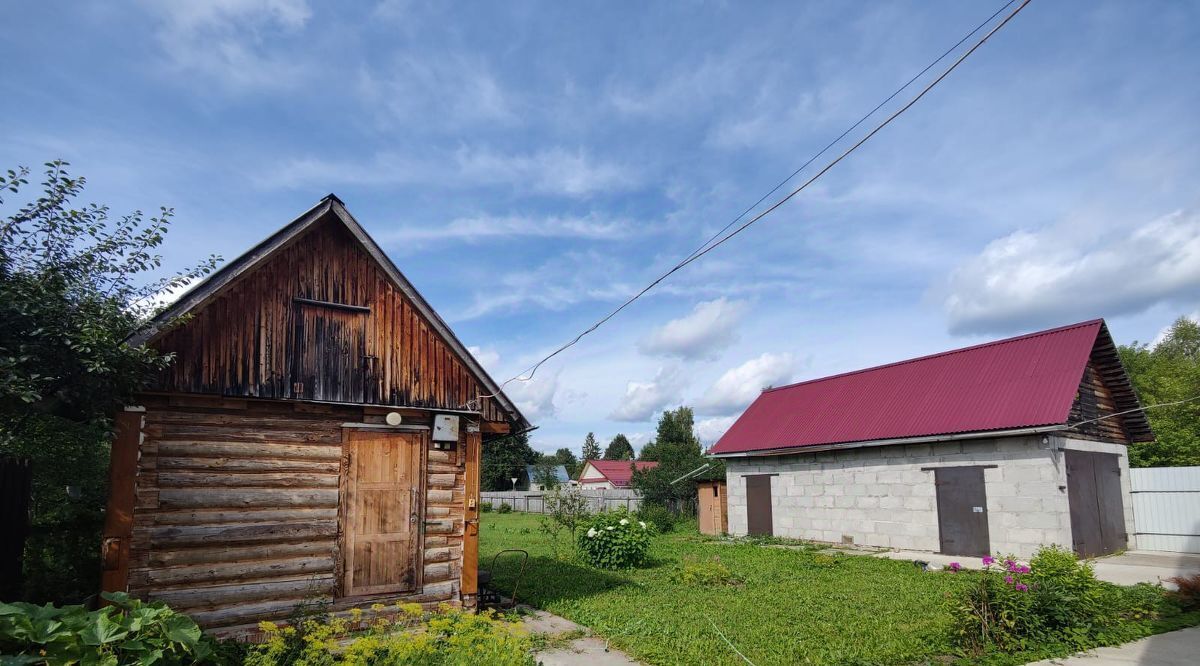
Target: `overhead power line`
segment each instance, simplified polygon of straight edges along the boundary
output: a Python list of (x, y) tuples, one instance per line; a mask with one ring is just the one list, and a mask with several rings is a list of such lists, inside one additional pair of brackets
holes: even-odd
[[(821, 156), (981, 30), (1017, 1), (1009, 0), (995, 12), (832, 141), (805, 162), (787, 177), (686, 257), (603, 317), (519, 374), (500, 384), (500, 390), (514, 381), (530, 381), (542, 365), (578, 343), (581, 339), (599, 328), (670, 276), (725, 243), (782, 206), (834, 167), (918, 102), (997, 32), (1006, 25), (1032, 1), (1025, 0), (974, 44), (917, 94), (810, 178), (768, 207), (726, 235), (722, 235)], [(490, 394), (478, 396), (477, 400), (495, 396)]]

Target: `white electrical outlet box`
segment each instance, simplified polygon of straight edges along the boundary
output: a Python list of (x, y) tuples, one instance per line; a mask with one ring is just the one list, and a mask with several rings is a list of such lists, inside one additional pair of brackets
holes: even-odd
[(436, 442), (457, 442), (459, 438), (459, 417), (455, 415), (435, 415), (432, 440)]

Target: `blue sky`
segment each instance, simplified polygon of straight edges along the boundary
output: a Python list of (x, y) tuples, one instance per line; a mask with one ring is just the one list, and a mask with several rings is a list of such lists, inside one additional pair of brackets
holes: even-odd
[[(1000, 2), (780, 3), (421, 3), (320, 3), (303, 0), (221, 0), (208, 3), (44, 2), (10, 6), (0, 33), (0, 154), (3, 168), (64, 157), (90, 182), (88, 197), (122, 211), (172, 205), (178, 215), (165, 252), (168, 268), (189, 264), (214, 251), (230, 259), (332, 191), (336, 193), (498, 379), (508, 378), (597, 318), (691, 250), (997, 8)], [(1186, 2), (1036, 1), (910, 112), (790, 204), (690, 268), (510, 392), (538, 425), (536, 448), (578, 447), (589, 430), (606, 440), (619, 431), (644, 444), (659, 410), (694, 404), (703, 438), (712, 442), (764, 385), (800, 380), (1089, 318), (1105, 316), (1118, 342), (1154, 339), (1176, 316), (1200, 312), (1200, 5)]]

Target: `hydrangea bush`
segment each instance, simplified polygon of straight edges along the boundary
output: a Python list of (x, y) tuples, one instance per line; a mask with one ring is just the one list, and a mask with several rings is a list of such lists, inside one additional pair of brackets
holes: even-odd
[(586, 526), (587, 530), (581, 533), (578, 538), (580, 554), (587, 562), (596, 567), (615, 570), (641, 567), (647, 560), (652, 526), (623, 510), (596, 514)]

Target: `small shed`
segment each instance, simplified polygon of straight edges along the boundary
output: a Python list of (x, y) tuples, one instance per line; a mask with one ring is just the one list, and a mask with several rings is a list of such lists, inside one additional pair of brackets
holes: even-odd
[(111, 465), (111, 488), (103, 544), (103, 589), (163, 601), (193, 617), (203, 627), (227, 634), (251, 631), (257, 621), (285, 619), (300, 605), (318, 603), (337, 611), (378, 602), (446, 603), (469, 608), (476, 604), (480, 449), (489, 439), (529, 429), (530, 424), (441, 319), (334, 195), (330, 196), (187, 292), (130, 342), (175, 355), (173, 363), (118, 415)]
[[(548, 468), (548, 472), (559, 485), (567, 486), (574, 483), (566, 469), (565, 465), (555, 465)], [(536, 465), (526, 465), (525, 469), (527, 477), (529, 480), (529, 489), (541, 491), (547, 490), (545, 484), (539, 483), (538, 472), (540, 467)]]
[(726, 481), (722, 479), (704, 479), (696, 482), (698, 495), (697, 514), (699, 530), (702, 534), (717, 535), (728, 533), (728, 511)]
[(734, 535), (759, 534), (969, 556), (1003, 552), (1029, 557), (1040, 545), (1057, 544), (1089, 557), (1126, 549), (1134, 532), (1127, 445), (1154, 439), (1104, 320), (1094, 320), (933, 355), (766, 390), (748, 408), (709, 452), (727, 461), (729, 528)]

